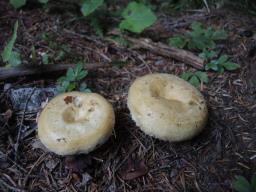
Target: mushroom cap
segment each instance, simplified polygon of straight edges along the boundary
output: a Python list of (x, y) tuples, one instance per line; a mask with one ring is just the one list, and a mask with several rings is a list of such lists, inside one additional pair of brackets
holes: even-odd
[(173, 142), (186, 140), (191, 138), (198, 134), (203, 129), (206, 124), (208, 116), (208, 112), (205, 99), (201, 93), (193, 86), (184, 80), (176, 76), (162, 73), (156, 73), (143, 76), (136, 79), (129, 88), (128, 99), (128, 107), (131, 113), (132, 118), (141, 129), (143, 131), (147, 134), (162, 140)]
[(69, 92), (61, 94), (52, 99), (45, 107), (41, 113), (38, 120), (38, 136), (42, 143), (51, 151), (61, 155), (70, 155), (78, 153), (87, 153), (93, 150), (96, 146), (105, 142), (111, 134), (115, 121), (114, 111), (112, 106), (105, 98), (98, 94), (94, 93)]

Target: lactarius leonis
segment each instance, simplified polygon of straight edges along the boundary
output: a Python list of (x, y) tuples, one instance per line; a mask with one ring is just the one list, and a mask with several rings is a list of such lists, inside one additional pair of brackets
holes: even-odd
[(70, 155), (78, 153), (87, 153), (93, 150), (97, 146), (105, 142), (111, 134), (115, 121), (114, 111), (112, 105), (104, 98), (100, 94), (92, 93), (70, 92), (68, 93), (60, 94), (51, 100), (45, 107), (41, 113), (38, 120), (38, 133), (40, 141), (51, 151), (61, 155)]
[(143, 76), (138, 78), (134, 81), (129, 89), (128, 98), (128, 107), (131, 113), (132, 118), (141, 129), (143, 131), (147, 134), (162, 140), (173, 142), (190, 139), (199, 133), (204, 127), (206, 125), (208, 114), (206, 103), (201, 93), (189, 83), (178, 77), (173, 75), (161, 73), (156, 73)]

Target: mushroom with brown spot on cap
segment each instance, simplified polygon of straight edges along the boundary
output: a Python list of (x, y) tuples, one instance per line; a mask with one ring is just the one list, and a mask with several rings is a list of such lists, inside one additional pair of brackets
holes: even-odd
[(115, 123), (115, 117), (112, 105), (102, 96), (96, 93), (67, 92), (59, 95), (52, 99), (45, 107), (41, 113), (38, 120), (38, 136), (42, 143), (51, 151), (61, 155), (70, 155), (78, 153), (88, 153), (94, 149), (97, 146), (105, 142), (111, 134)]

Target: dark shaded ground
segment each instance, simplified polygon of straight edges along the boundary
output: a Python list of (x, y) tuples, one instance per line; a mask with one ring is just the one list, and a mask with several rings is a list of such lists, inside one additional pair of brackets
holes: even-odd
[[(255, 173), (256, 167), (256, 102), (255, 88), (253, 82), (256, 74), (253, 70), (255, 63), (253, 47), (255, 43), (254, 38), (241, 36), (241, 31), (255, 29), (255, 18), (226, 11), (213, 12), (210, 16), (205, 13), (184, 13), (184, 19), (167, 17), (162, 16), (158, 26), (143, 34), (152, 38), (158, 33), (157, 40), (163, 40), (170, 35), (186, 29), (193, 20), (200, 20), (207, 26), (213, 25), (217, 28), (224, 27), (229, 33), (229, 39), (219, 45), (223, 52), (227, 53), (233, 60), (241, 65), (241, 69), (233, 73), (227, 72), (218, 76), (214, 73), (210, 73), (210, 83), (206, 86), (202, 86), (201, 90), (207, 99), (210, 113), (208, 123), (202, 134), (190, 141), (179, 143), (173, 143), (163, 142), (147, 136), (139, 130), (132, 121), (126, 105), (127, 90), (131, 82), (138, 76), (152, 72), (164, 72), (179, 75), (190, 68), (185, 64), (141, 50), (134, 50), (121, 47), (117, 44), (106, 40), (101, 40), (94, 36), (87, 22), (83, 20), (74, 20), (72, 13), (56, 14), (45, 13), (42, 9), (33, 9), (15, 12), (10, 8), (6, 9), (6, 3), (1, 1), (0, 11), (1, 49), (3, 44), (11, 34), (13, 24), (17, 18), (21, 21), (16, 47), (22, 55), (24, 64), (30, 63), (31, 46), (34, 45), (37, 51), (43, 52), (48, 51), (50, 58), (54, 58), (60, 46), (64, 44), (70, 46), (71, 50), (69, 55), (61, 61), (50, 60), (50, 63), (73, 63), (82, 58), (91, 63), (100, 62), (127, 63), (121, 68), (115, 67), (96, 70), (85, 80), (93, 91), (101, 93), (109, 99), (115, 106), (117, 123), (115, 129), (115, 133), (106, 144), (90, 154), (70, 157), (61, 157), (45, 151), (40, 145), (36, 138), (36, 113), (30, 114), (25, 111), (14, 111), (5, 93), (1, 90), (0, 125), (0, 191), (125, 191), (220, 191), (231, 191), (231, 182), (235, 175), (243, 175), (249, 178)], [(17, 82), (13, 86), (45, 87), (54, 82), (57, 77), (48, 78), (24, 78), (8, 82)], [(21, 135), (18, 145), (18, 153), (14, 151), (19, 128), (21, 128)], [(47, 33), (51, 40), (47, 41), (42, 38), (42, 33)], [(12, 117), (8, 118), (7, 110), (13, 111)], [(49, 42), (55, 42), (58, 46), (52, 46)], [(1, 89), (6, 82), (1, 82)]]

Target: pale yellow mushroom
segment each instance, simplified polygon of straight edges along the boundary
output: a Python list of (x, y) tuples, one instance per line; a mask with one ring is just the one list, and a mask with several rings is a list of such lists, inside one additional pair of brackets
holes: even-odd
[(147, 134), (162, 140), (173, 142), (176, 141), (181, 141), (190, 139), (196, 135), (205, 127), (208, 116), (208, 112), (205, 99), (199, 91), (189, 83), (178, 77), (173, 75), (161, 73), (156, 73), (143, 76), (138, 78), (134, 81), (129, 89), (128, 98), (128, 107), (131, 113), (132, 118), (141, 129), (143, 131)]
[(69, 155), (79, 153), (87, 153), (93, 150), (97, 146), (105, 142), (111, 134), (115, 121), (114, 111), (112, 106), (105, 98), (98, 94), (94, 93), (68, 92), (68, 93), (60, 94), (51, 100), (45, 107), (41, 113), (38, 120), (38, 136), (42, 143), (51, 151), (61, 155)]

